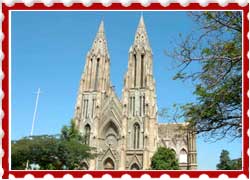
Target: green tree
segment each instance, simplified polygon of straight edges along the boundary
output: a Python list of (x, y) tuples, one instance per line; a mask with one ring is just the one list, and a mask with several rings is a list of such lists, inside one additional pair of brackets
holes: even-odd
[(178, 160), (177, 160), (175, 152), (171, 149), (163, 147), (159, 147), (153, 156), (151, 160), (151, 169), (154, 170), (177, 170), (179, 169)]
[[(210, 11), (208, 12), (193, 12), (189, 14), (193, 18), (197, 25), (197, 30), (186, 37), (178, 44), (176, 46), (172, 52), (167, 52), (167, 55), (175, 59), (177, 63), (178, 71), (173, 79), (179, 79), (186, 81), (193, 82), (196, 86), (194, 94), (197, 98), (196, 102), (188, 103), (182, 106), (182, 114), (191, 128), (195, 130), (197, 134), (202, 134), (210, 140), (218, 140), (227, 137), (233, 138), (233, 139), (242, 137), (242, 51), (242, 14), (238, 11), (226, 11), (214, 12)], [(199, 65), (200, 69), (195, 72), (191, 65)]]
[(84, 136), (79, 132), (75, 125), (75, 123), (73, 119), (72, 119), (70, 123), (70, 126), (63, 126), (62, 130), (61, 131), (61, 138), (62, 142), (59, 147), (58, 152), (60, 156), (64, 166), (67, 169), (80, 169), (83, 161), (85, 159), (92, 158), (96, 156), (92, 153), (89, 153), (94, 150), (94, 149), (86, 145), (85, 144)]
[(231, 161), (232, 163), (232, 169), (235, 170), (241, 170), (242, 168), (242, 158), (237, 158), (239, 159), (235, 159)]
[(231, 160), (229, 156), (229, 152), (226, 150), (222, 150), (220, 157), (220, 161), (217, 165), (217, 169), (220, 170), (238, 170), (242, 168), (242, 159), (240, 158), (232, 160)]
[(220, 157), (220, 162), (221, 163), (217, 164), (217, 169), (220, 170), (230, 170), (231, 168), (231, 161), (229, 156), (229, 152), (226, 150), (222, 150)]
[(58, 156), (61, 163), (61, 168), (63, 168), (63, 166), (67, 169), (81, 169), (81, 164), (82, 166), (83, 161), (94, 157), (94, 156), (91, 152), (92, 148), (82, 143), (79, 143), (79, 141), (73, 139), (73, 140), (66, 141), (64, 140), (59, 144), (58, 151)]
[(84, 138), (83, 137), (78, 130), (75, 125), (75, 123), (73, 119), (72, 119), (70, 123), (70, 126), (66, 126), (66, 125), (62, 127), (61, 132), (61, 139), (64, 140), (73, 140), (73, 139), (78, 141), (80, 142), (84, 142)]
[(25, 169), (25, 167), (29, 154), (27, 153), (29, 150), (28, 146), (26, 144), (28, 143), (24, 143), (25, 140), (23, 139), (19, 141), (11, 141), (11, 169), (22, 170), (20, 169)]
[(38, 164), (41, 169), (76, 169), (81, 169), (83, 161), (94, 157), (94, 154), (92, 152), (92, 148), (88, 146), (83, 143), (83, 139), (72, 121), (69, 127), (64, 126), (62, 129), (62, 132), (60, 136), (50, 136), (46, 135), (38, 136), (26, 137), (16, 141), (11, 141), (11, 163), (12, 169), (25, 169), (27, 161), (29, 161), (29, 164)]
[(28, 161), (39, 165), (41, 169), (47, 169), (47, 165), (48, 167), (51, 164), (55, 165), (57, 163), (57, 159), (58, 159), (56, 155), (57, 153), (57, 149), (59, 144), (59, 140), (52, 136), (48, 136), (47, 135), (43, 136), (38, 136), (26, 137), (21, 139), (17, 141), (12, 141), (11, 145), (11, 149), (12, 169), (25, 169), (26, 167), (26, 162)]

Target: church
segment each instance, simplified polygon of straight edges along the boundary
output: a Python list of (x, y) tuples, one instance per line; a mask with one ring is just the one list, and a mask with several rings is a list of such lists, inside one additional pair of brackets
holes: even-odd
[(110, 58), (104, 28), (104, 21), (100, 23), (99, 28), (91, 48), (87, 53), (85, 66), (81, 78), (75, 109), (74, 120), (76, 125), (79, 130), (85, 137), (85, 143), (96, 149), (94, 153), (98, 154), (96, 158), (83, 163), (82, 169), (95, 170), (146, 170), (150, 169), (151, 159), (158, 147), (164, 146), (175, 151), (179, 164), (180, 169), (185, 170), (197, 169), (196, 136), (187, 130), (187, 123), (157, 123), (157, 99), (155, 85), (155, 80), (153, 74), (153, 62), (152, 53), (143, 17), (141, 15), (135, 35), (133, 43), (129, 49), (128, 54), (128, 65), (124, 80), (121, 99), (116, 95), (110, 79)]

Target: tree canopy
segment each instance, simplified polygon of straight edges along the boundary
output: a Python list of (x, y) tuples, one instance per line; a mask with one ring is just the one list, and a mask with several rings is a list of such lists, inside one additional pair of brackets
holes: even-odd
[(153, 156), (151, 160), (151, 169), (154, 170), (178, 170), (179, 168), (179, 166), (178, 161), (176, 157), (176, 153), (171, 149), (163, 147), (159, 147)]
[[(228, 136), (233, 139), (242, 137), (242, 38), (242, 14), (238, 11), (210, 11), (208, 12), (191, 12), (190, 15), (198, 26), (197, 30), (181, 40), (176, 46), (172, 52), (166, 52), (167, 55), (175, 59), (177, 63), (178, 71), (173, 79), (180, 79), (184, 81), (189, 80), (195, 84), (195, 89), (194, 94), (197, 100), (196, 102), (189, 102), (181, 107), (183, 116), (189, 124), (190, 127), (198, 134), (203, 134), (208, 139), (218, 140)], [(193, 70), (191, 64), (199, 65), (200, 69)]]
[(226, 150), (222, 150), (220, 157), (220, 161), (217, 165), (217, 169), (220, 170), (238, 170), (242, 169), (242, 159), (240, 158), (232, 160), (231, 160), (229, 156), (229, 152)]
[(92, 154), (92, 148), (88, 146), (83, 143), (83, 139), (81, 135), (75, 127), (72, 120), (70, 127), (63, 126), (61, 135), (57, 136), (42, 135), (40, 136), (25, 137), (19, 140), (11, 142), (11, 168), (18, 170), (25, 169), (27, 161), (29, 162), (29, 165), (34, 164), (38, 164), (40, 169), (46, 170), (47, 169), (81, 169), (84, 161), (94, 157), (94, 154)]

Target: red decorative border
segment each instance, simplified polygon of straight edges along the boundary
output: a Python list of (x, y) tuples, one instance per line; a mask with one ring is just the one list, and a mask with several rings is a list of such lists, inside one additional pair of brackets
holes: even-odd
[[(36, 3), (30, 7), (25, 6), (23, 3), (17, 3), (11, 7), (3, 4), (3, 15), (4, 13), (3, 28), (4, 38), (2, 43), (3, 47), (4, 58), (2, 63), (2, 67), (4, 75), (2, 85), (4, 96), (2, 100), (4, 115), (2, 123), (4, 134), (2, 142), (4, 153), (2, 160), (2, 166), (4, 170), (3, 178), (7, 180), (10, 174), (11, 174), (18, 178), (24, 177), (25, 175), (30, 174), (34, 175), (34, 177), (41, 178), (47, 174), (51, 174), (56, 178), (60, 178), (67, 174), (69, 174), (76, 178), (81, 178), (83, 175), (88, 174), (95, 178), (100, 178), (105, 174), (109, 174), (114, 178), (118, 178), (125, 174), (129, 174), (131, 177), (138, 178), (144, 174), (148, 174), (153, 178), (157, 178), (164, 174), (166, 174), (173, 178), (177, 178), (186, 173), (189, 177), (198, 178), (201, 174), (206, 174), (211, 178), (215, 178), (222, 174), (226, 174), (230, 177), (235, 178), (242, 174), (249, 178), (249, 157), (247, 153), (249, 145), (249, 138), (246, 131), (249, 129), (249, 121), (247, 113), (249, 106), (249, 99), (247, 95), (247, 92), (249, 88), (249, 81), (247, 75), (249, 64), (249, 60), (247, 56), (249, 49), (249, 41), (246, 34), (249, 32), (249, 23), (247, 16), (249, 9), (249, 4), (243, 8), (236, 3), (231, 3), (224, 7), (222, 7), (216, 3), (211, 3), (205, 7), (200, 6), (198, 3), (190, 3), (188, 6), (184, 7), (177, 3), (172, 3), (166, 7), (161, 6), (159, 3), (153, 3), (146, 7), (143, 6), (139, 3), (132, 3), (128, 8), (119, 3), (112, 3), (110, 6), (106, 7), (99, 3), (95, 3), (88, 7), (80, 3), (76, 3), (69, 7), (64, 6), (62, 3), (54, 3), (52, 6), (48, 7), (41, 3)], [(8, 158), (9, 156), (9, 135), (8, 137), (9, 129), (9, 85), (8, 87), (9, 79), (9, 11), (12, 10), (87, 10), (151, 10), (222, 10), (242, 10), (244, 19), (243, 20), (243, 60), (244, 64), (243, 73), (243, 103), (244, 101), (243, 110), (244, 123), (243, 134), (243, 150), (242, 154), (244, 158), (243, 161), (243, 170), (231, 171), (200, 171), (196, 170), (192, 171), (144, 171), (92, 171), (50, 171), (25, 171), (9, 170)]]

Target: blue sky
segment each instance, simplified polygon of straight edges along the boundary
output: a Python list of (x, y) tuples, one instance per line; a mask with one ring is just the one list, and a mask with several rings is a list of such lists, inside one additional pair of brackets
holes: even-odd
[[(141, 13), (136, 11), (130, 12), (107, 12), (101, 11), (95, 12), (87, 11), (54, 11), (34, 12), (16, 11), (12, 12), (11, 49), (12, 66), (11, 89), (12, 98), (11, 105), (12, 112), (11, 127), (11, 139), (18, 139), (30, 134), (33, 113), (35, 105), (36, 92), (38, 88), (41, 88), (42, 93), (39, 100), (37, 117), (34, 130), (34, 135), (45, 134), (59, 134), (62, 126), (68, 124), (74, 113), (74, 108), (80, 79), (85, 63), (85, 59), (87, 52), (91, 46), (97, 31), (101, 19), (104, 19), (106, 36), (111, 60), (111, 77), (112, 83), (115, 87), (117, 95), (121, 98), (121, 92), (123, 85), (124, 74), (127, 70), (128, 56), (128, 51), (134, 39), (134, 36)], [(165, 50), (172, 50), (175, 42), (179, 40), (179, 33), (186, 35), (190, 32), (195, 30), (196, 26), (185, 12), (150, 12), (148, 11), (143, 13), (146, 26), (151, 46), (153, 50), (153, 55), (154, 75), (156, 82), (158, 109), (165, 108), (170, 108), (174, 104), (183, 104), (191, 101), (195, 101), (193, 94), (194, 87), (192, 83), (172, 80), (177, 70), (173, 65), (174, 60), (168, 57), (164, 53)], [(197, 141), (198, 159), (198, 168), (211, 170), (216, 168), (221, 150), (225, 149), (229, 150), (231, 158), (236, 158), (241, 156), (241, 140), (236, 140), (232, 142), (225, 140), (214, 143), (206, 143), (200, 136)], [(166, 119), (159, 118), (159, 122), (167, 122)], [(200, 67), (195, 65), (191, 68), (195, 70)]]

